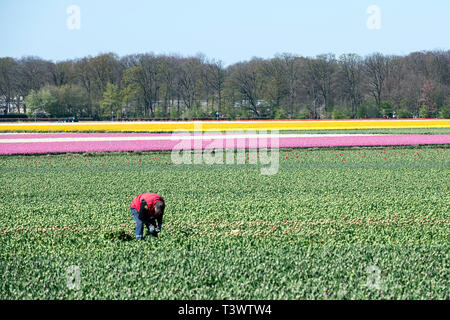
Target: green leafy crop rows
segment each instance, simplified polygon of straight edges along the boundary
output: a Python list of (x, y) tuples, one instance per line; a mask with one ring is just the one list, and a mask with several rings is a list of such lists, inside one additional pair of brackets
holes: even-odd
[[(431, 147), (302, 149), (280, 151), (280, 169), (276, 175), (264, 176), (256, 165), (173, 165), (169, 152), (76, 154), (0, 157), (0, 299), (449, 299), (449, 171), (450, 148)], [(134, 241), (134, 222), (128, 207), (132, 199), (141, 192), (155, 192), (164, 196), (167, 205), (162, 232), (159, 237), (142, 241)], [(77, 286), (71, 285), (74, 275), (67, 271), (73, 266), (79, 269)]]

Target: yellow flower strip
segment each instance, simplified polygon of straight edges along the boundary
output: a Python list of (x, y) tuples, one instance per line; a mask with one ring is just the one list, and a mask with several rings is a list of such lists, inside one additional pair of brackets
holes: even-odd
[(0, 123), (0, 131), (34, 131), (38, 132), (59, 131), (124, 131), (147, 132), (170, 132), (178, 130), (187, 131), (222, 131), (245, 130), (315, 130), (338, 129), (366, 129), (389, 128), (450, 128), (450, 120), (444, 119), (429, 119), (424, 120), (362, 120), (340, 121), (327, 120), (319, 121), (226, 121), (215, 122), (213, 121), (197, 122), (188, 121), (182, 122), (93, 122), (69, 123)]

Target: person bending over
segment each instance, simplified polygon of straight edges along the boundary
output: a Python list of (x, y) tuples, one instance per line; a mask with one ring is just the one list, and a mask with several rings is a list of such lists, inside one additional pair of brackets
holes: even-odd
[(143, 228), (145, 224), (147, 231), (147, 236), (152, 237), (157, 237), (162, 227), (162, 222), (165, 206), (164, 199), (160, 195), (152, 193), (144, 193), (139, 195), (134, 198), (130, 205), (130, 210), (133, 217), (136, 223), (136, 240), (143, 240)]

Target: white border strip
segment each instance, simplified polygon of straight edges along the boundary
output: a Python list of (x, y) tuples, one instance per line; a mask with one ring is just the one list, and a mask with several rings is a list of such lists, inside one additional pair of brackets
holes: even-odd
[(84, 137), (62, 138), (29, 138), (7, 139), (0, 139), (0, 144), (13, 143), (36, 143), (69, 142), (91, 142), (98, 141), (96, 142), (107, 141), (111, 142), (116, 141), (169, 141), (192, 140), (203, 140), (248, 139), (261, 139), (268, 138), (272, 139), (293, 138), (307, 138), (330, 137), (349, 137), (372, 136), (381, 136), (377, 134), (296, 134), (240, 134), (204, 135), (198, 135), (175, 134), (168, 136), (146, 136), (114, 137)]

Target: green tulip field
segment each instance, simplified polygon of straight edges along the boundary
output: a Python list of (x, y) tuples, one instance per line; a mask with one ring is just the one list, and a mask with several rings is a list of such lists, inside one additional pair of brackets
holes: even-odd
[[(259, 166), (254, 164), (228, 165), (177, 165), (172, 163), (170, 152), (132, 152), (4, 156), (0, 156), (0, 299), (307, 299), (449, 299), (449, 259), (450, 149), (446, 146), (409, 147), (292, 149), (280, 150), (278, 174), (262, 175)], [(163, 196), (166, 204), (162, 230), (158, 237), (136, 242), (130, 204), (134, 197), (143, 192), (154, 192)]]

